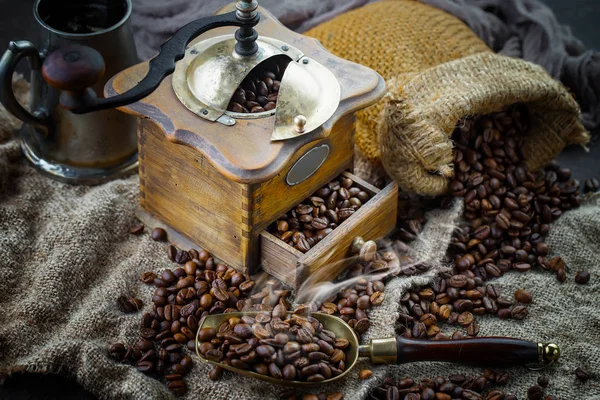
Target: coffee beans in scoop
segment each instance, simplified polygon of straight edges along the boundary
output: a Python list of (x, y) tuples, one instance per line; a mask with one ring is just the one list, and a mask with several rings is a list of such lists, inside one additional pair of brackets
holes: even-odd
[[(212, 361), (226, 364), (244, 370), (248, 370), (277, 379), (296, 381), (319, 382), (341, 374), (346, 368), (346, 350), (349, 346), (349, 340), (336, 337), (334, 333), (324, 328), (320, 322), (311, 315), (289, 314), (284, 305), (279, 304), (271, 311), (263, 311), (254, 316), (247, 315), (240, 318), (233, 317), (223, 323), (217, 328), (204, 328), (199, 331), (198, 336), (200, 341), (199, 350), (204, 357)], [(306, 307), (295, 311), (305, 314)]]
[(341, 175), (335, 180), (318, 190), (310, 197), (282, 216), (269, 227), (268, 231), (304, 254), (322, 240), (344, 221), (350, 217), (365, 203), (370, 199), (370, 195), (359, 187), (352, 179)]

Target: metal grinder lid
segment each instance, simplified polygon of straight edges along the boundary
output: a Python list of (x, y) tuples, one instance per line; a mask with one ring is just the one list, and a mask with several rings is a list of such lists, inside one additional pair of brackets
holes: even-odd
[[(275, 115), (271, 140), (285, 140), (310, 133), (327, 121), (336, 111), (340, 103), (341, 89), (338, 80), (330, 70), (315, 60), (305, 56), (300, 50), (277, 39), (262, 36), (257, 39), (258, 52), (251, 56), (240, 56), (235, 52), (236, 39), (231, 35), (223, 35), (201, 41), (187, 49), (185, 56), (176, 66), (172, 81), (173, 89), (182, 104), (201, 118), (211, 121), (217, 121), (226, 125), (234, 125), (236, 119), (263, 118)], [(282, 77), (276, 106), (274, 110), (257, 113), (236, 113), (227, 111), (227, 107), (235, 91), (253, 68), (264, 61), (277, 56), (285, 56), (291, 59)]]

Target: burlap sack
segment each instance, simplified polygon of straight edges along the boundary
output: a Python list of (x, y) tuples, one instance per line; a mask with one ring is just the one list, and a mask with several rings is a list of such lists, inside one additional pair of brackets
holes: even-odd
[(525, 155), (531, 168), (538, 168), (552, 159), (568, 144), (586, 144), (590, 136), (579, 121), (580, 111), (576, 102), (560, 82), (554, 80), (540, 67), (524, 61), (495, 54), (462, 22), (449, 14), (418, 2), (409, 0), (389, 0), (374, 3), (342, 15), (311, 30), (307, 34), (320, 40), (327, 49), (337, 55), (373, 68), (388, 81), (388, 96), (375, 105), (356, 113), (356, 141), (365, 157), (376, 167), (383, 166), (389, 175), (396, 180), (402, 189), (426, 195), (436, 195), (444, 193), (452, 175), (452, 142), (449, 137), (458, 121), (464, 116), (493, 112), (515, 103), (526, 103), (531, 110), (531, 128), (525, 140)]

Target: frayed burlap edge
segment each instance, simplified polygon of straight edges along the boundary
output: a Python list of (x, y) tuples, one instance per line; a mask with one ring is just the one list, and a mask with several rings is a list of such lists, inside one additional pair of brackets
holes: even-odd
[(551, 160), (568, 144), (585, 145), (591, 137), (580, 122), (580, 108), (564, 86), (549, 76), (543, 68), (525, 61), (490, 53), (481, 53), (442, 64), (419, 73), (397, 76), (389, 81), (386, 102), (379, 125), (378, 137), (383, 166), (388, 174), (395, 179), (403, 190), (425, 195), (439, 195), (445, 193), (452, 175), (453, 145), (450, 137), (458, 121), (465, 116), (491, 113), (517, 103), (526, 104), (530, 111), (531, 127), (525, 138), (524, 149), (526, 159), (530, 168), (537, 169)]

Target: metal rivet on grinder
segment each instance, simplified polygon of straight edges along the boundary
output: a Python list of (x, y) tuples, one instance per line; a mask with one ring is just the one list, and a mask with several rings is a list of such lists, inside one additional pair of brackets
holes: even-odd
[(307, 121), (306, 117), (303, 115), (297, 115), (294, 119), (295, 132), (302, 133), (305, 131), (305, 128)]

